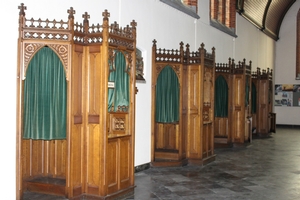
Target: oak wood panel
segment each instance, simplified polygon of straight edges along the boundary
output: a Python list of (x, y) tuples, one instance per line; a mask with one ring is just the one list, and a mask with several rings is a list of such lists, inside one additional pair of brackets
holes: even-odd
[(269, 81), (267, 80), (260, 80), (259, 83), (259, 93), (258, 100), (259, 104), (258, 115), (258, 121), (257, 132), (261, 134), (268, 134), (269, 132), (269, 123), (268, 119), (269, 111), (269, 97), (269, 84), (268, 86)]
[(107, 175), (106, 173), (107, 179), (107, 189), (109, 194), (117, 191), (119, 186), (118, 185), (118, 176), (119, 176), (117, 171), (118, 167), (119, 148), (118, 145), (118, 139), (114, 138), (116, 139), (109, 139), (108, 144), (107, 162), (107, 166), (109, 166), (107, 169)]
[(102, 76), (100, 76), (101, 70), (101, 54), (99, 53), (89, 53), (87, 63), (88, 72), (87, 70), (88, 89), (88, 111), (89, 115), (98, 115), (99, 113), (100, 106), (99, 99), (101, 98), (100, 95), (103, 95), (104, 90), (101, 94), (100, 86), (99, 82), (100, 83), (105, 80), (98, 79)]
[(245, 104), (245, 83), (244, 79), (242, 75), (234, 75), (233, 78), (233, 111), (232, 115), (234, 123), (232, 127), (233, 135), (234, 133), (233, 138), (234, 142), (243, 143), (244, 143), (244, 139), (245, 137), (244, 133), (245, 127), (245, 108), (244, 110)]
[(215, 134), (214, 132), (215, 137), (224, 137), (228, 138), (229, 136), (229, 128), (228, 117), (215, 117), (215, 132), (214, 130)]
[(156, 144), (155, 148), (158, 149), (174, 150), (178, 150), (179, 144), (178, 145), (179, 139), (179, 126), (180, 125), (176, 124), (157, 123), (156, 124), (156, 133), (155, 131), (156, 137)]
[(100, 176), (100, 160), (101, 146), (99, 146), (100, 139), (99, 125), (90, 125), (88, 126), (87, 135), (87, 162), (87, 184), (90, 186), (94, 187), (98, 187), (100, 183), (99, 184)]
[(36, 140), (28, 139), (22, 141), (23, 157), (23, 175), (25, 179), (31, 179), (38, 176), (61, 177), (66, 177), (66, 140), (54, 140), (50, 141), (42, 140)]
[(85, 180), (83, 177), (86, 170), (83, 165), (84, 160), (83, 157), (84, 150), (83, 149), (83, 145), (85, 142), (84, 134), (85, 128), (83, 125), (86, 120), (86, 116), (83, 114), (85, 109), (85, 105), (83, 102), (84, 91), (85, 75), (85, 69), (84, 71), (86, 53), (84, 48), (80, 45), (74, 45), (74, 51), (72, 55), (72, 78), (71, 91), (71, 113), (74, 119), (71, 119), (71, 124), (70, 133), (68, 136), (69, 144), (69, 163), (67, 171), (69, 175), (67, 179), (67, 186), (69, 189), (68, 193), (70, 197), (79, 195), (85, 188), (84, 185)]
[(201, 98), (200, 95), (201, 95), (200, 90), (200, 82), (202, 81), (202, 77), (200, 77), (199, 66), (200, 65), (191, 65), (189, 66), (188, 67), (188, 97), (189, 95), (188, 104), (188, 124), (189, 128), (188, 131), (188, 158), (195, 159), (201, 157), (202, 157), (202, 152), (201, 143), (200, 143), (203, 138), (202, 132), (200, 129), (200, 117), (202, 117), (200, 113)]
[(133, 172), (133, 167), (131, 164), (133, 159), (131, 155), (132, 154), (131, 137), (122, 137), (118, 139), (119, 141), (119, 166), (119, 190), (121, 190), (127, 188), (131, 185), (132, 185), (133, 179), (132, 180)]

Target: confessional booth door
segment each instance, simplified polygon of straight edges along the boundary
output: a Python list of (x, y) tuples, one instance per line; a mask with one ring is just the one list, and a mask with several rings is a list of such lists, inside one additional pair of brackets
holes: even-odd
[(232, 89), (232, 123), (233, 143), (244, 143), (248, 135), (248, 132), (246, 132), (247, 128), (246, 127), (247, 119), (246, 98), (247, 94), (246, 87), (246, 80), (244, 75), (242, 74), (234, 74), (233, 76)]
[(108, 130), (107, 141), (108, 139), (106, 157), (107, 161), (106, 166), (107, 185), (109, 194), (118, 191), (125, 189), (133, 185), (134, 167), (133, 163), (134, 161), (133, 153), (134, 149), (134, 143), (133, 139), (134, 133), (135, 91), (135, 75), (134, 70), (130, 64), (129, 58), (131, 57), (131, 53), (113, 49), (109, 49), (110, 58), (109, 63), (108, 90), (107, 101), (108, 105), (107, 112), (107, 126)]
[(152, 124), (153, 136), (152, 140), (153, 144), (152, 149), (152, 166), (182, 166), (185, 159), (185, 135), (184, 131), (185, 125), (184, 121), (186, 115), (183, 111), (183, 104), (185, 101), (183, 96), (184, 92), (185, 82), (182, 65), (178, 64), (156, 64), (153, 74), (152, 106), (152, 115), (153, 119)]
[[(70, 122), (68, 118), (70, 109), (70, 83), (68, 77), (67, 63), (62, 58), (61, 51), (69, 52), (70, 46), (66, 44), (59, 44), (23, 42), (25, 54), (20, 56), (27, 59), (22, 62), (24, 66), (18, 69), (22, 79), (19, 83), (18, 88), (19, 99), (18, 110), (19, 114), (18, 131), (20, 131), (18, 135), (19, 147), (18, 170), (19, 181), (17, 185), (22, 197), (22, 191), (28, 190), (62, 195), (66, 195), (66, 183), (68, 164), (68, 146), (69, 126)], [(52, 190), (46, 188), (51, 186)]]
[(270, 98), (269, 93), (270, 95), (269, 80), (267, 79), (259, 79), (258, 82), (259, 87), (258, 90), (258, 94), (260, 94), (256, 97), (258, 98), (257, 103), (258, 101), (257, 108), (257, 130), (256, 130), (258, 134), (262, 136), (267, 135), (268, 135), (270, 130), (269, 113), (269, 104)]
[(215, 122), (214, 137), (215, 147), (222, 147), (230, 145), (232, 143), (231, 128), (232, 121), (231, 119), (231, 115), (232, 113), (230, 111), (232, 99), (230, 98), (232, 97), (231, 93), (232, 89), (230, 89), (231, 83), (231, 77), (229, 73), (224, 74), (216, 73), (215, 88), (215, 110), (214, 114), (215, 118)]
[(214, 160), (214, 121), (213, 117), (214, 101), (214, 67), (207, 67), (203, 65), (195, 64), (187, 66), (188, 72), (188, 89), (187, 116), (187, 123), (189, 128), (187, 130), (187, 157), (190, 164), (202, 165)]

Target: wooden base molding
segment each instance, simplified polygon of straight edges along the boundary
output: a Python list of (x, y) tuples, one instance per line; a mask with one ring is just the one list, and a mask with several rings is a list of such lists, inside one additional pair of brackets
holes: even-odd
[(42, 193), (48, 194), (61, 196), (65, 196), (66, 194), (66, 180), (64, 179), (57, 178), (43, 177), (39, 177), (26, 181), (24, 181), (24, 191), (28, 191)]

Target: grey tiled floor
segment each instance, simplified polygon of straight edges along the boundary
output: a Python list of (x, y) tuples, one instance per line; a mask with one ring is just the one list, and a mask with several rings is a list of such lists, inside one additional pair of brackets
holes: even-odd
[[(149, 200), (153, 199), (166, 200), (220, 200), (242, 200), (246, 199), (253, 200), (300, 200), (300, 128), (292, 128), (278, 127), (276, 133), (265, 139), (254, 139), (251, 145), (247, 146), (246, 148), (238, 147), (227, 149), (215, 149), (217, 155), (215, 161), (203, 167), (197, 166), (190, 166), (170, 168), (152, 168), (139, 172), (135, 174), (135, 189), (134, 196), (127, 198), (127, 200)], [(44, 196), (32, 197), (39, 194), (31, 194), (27, 193), (24, 197), (31, 200), (43, 199), (52, 200), (64, 199), (64, 198)]]

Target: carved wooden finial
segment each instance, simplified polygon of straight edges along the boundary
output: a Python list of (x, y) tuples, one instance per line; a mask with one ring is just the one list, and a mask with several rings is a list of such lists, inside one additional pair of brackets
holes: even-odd
[(201, 43), (201, 49), (204, 49), (204, 45), (205, 47), (204, 43)]
[(90, 15), (86, 12), (81, 16), (84, 18), (84, 22), (88, 22), (88, 20), (90, 17)]
[(102, 15), (104, 18), (102, 19), (107, 20), (108, 20), (108, 17), (110, 17), (110, 14), (107, 10), (106, 8), (105, 10), (102, 14)]
[(25, 16), (25, 10), (27, 10), (27, 7), (23, 5), (25, 4), (23, 3), (22, 2), (20, 6), (18, 6), (18, 9), (20, 9), (19, 15), (21, 15)]
[(157, 42), (154, 38), (153, 43), (154, 46), (155, 44), (155, 47)]
[(137, 21), (136, 23), (134, 19), (130, 24), (134, 29), (137, 25)]
[(111, 24), (112, 29), (114, 30), (118, 30), (119, 29), (119, 25), (115, 20), (113, 24)]
[[(187, 42), (186, 46), (186, 50), (189, 51), (189, 48), (190, 46)], [(183, 43), (182, 44), (183, 46)]]
[(69, 13), (68, 19), (74, 19), (75, 9), (74, 11), (73, 7), (69, 7), (71, 8), (67, 10), (67, 13)]

